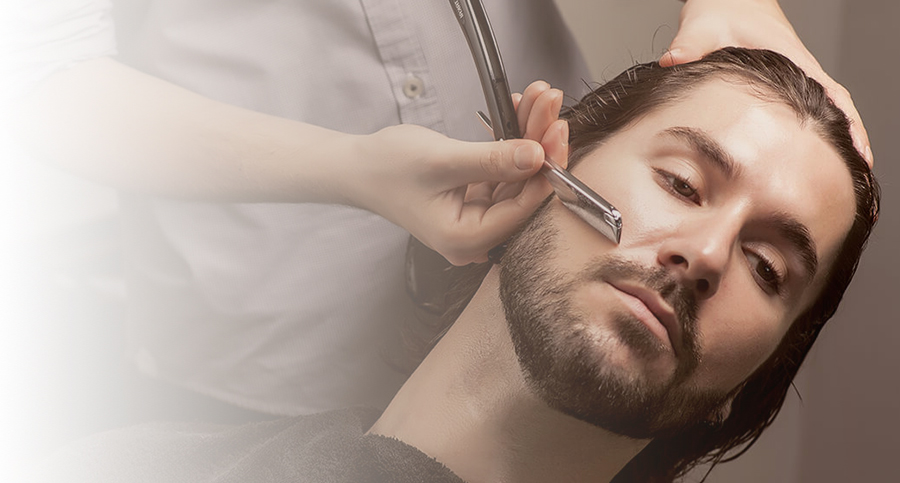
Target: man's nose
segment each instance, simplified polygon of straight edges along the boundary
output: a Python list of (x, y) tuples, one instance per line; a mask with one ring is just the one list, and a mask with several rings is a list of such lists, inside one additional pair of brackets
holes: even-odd
[(733, 248), (737, 235), (736, 230), (728, 221), (716, 220), (698, 220), (696, 224), (680, 226), (663, 241), (658, 254), (659, 262), (671, 272), (685, 286), (694, 290), (698, 300), (711, 298), (717, 291), (732, 257)]

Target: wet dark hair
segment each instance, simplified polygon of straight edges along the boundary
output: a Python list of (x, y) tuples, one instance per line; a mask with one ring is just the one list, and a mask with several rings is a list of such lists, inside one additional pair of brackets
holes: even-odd
[[(826, 321), (832, 317), (856, 269), (861, 254), (877, 218), (880, 195), (879, 188), (865, 160), (853, 146), (848, 118), (832, 102), (821, 85), (807, 76), (787, 58), (771, 51), (736, 48), (726, 48), (709, 54), (699, 61), (665, 69), (654, 63), (636, 65), (591, 92), (562, 114), (569, 122), (570, 167), (577, 163), (609, 137), (657, 108), (679, 100), (707, 81), (717, 79), (747, 87), (762, 99), (780, 101), (793, 109), (802, 123), (810, 126), (837, 151), (850, 171), (855, 192), (856, 208), (855, 219), (826, 278), (826, 283), (819, 297), (792, 325), (772, 355), (739, 387), (727, 418), (715, 425), (703, 420), (677, 435), (655, 439), (623, 468), (612, 482), (671, 482), (699, 464), (729, 461), (743, 454), (775, 419), (798, 370)], [(444, 318), (444, 327), (449, 327), (469, 301), (489, 268), (489, 263), (459, 268), (460, 282), (450, 296), (453, 300)]]

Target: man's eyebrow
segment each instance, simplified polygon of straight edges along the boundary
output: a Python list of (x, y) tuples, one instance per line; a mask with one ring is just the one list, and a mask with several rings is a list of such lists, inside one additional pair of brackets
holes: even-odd
[(689, 147), (723, 173), (729, 179), (736, 177), (740, 173), (740, 168), (724, 147), (703, 130), (689, 127), (671, 127), (661, 133), (678, 139), (687, 143)]
[(785, 213), (779, 213), (770, 219), (769, 223), (773, 224), (781, 237), (788, 241), (799, 256), (804, 267), (805, 278), (807, 282), (811, 281), (818, 268), (818, 259), (816, 253), (816, 246), (807, 227), (796, 219)]

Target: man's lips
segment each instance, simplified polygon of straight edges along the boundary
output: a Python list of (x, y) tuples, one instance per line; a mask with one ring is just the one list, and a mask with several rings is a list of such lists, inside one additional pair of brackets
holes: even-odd
[(645, 287), (625, 281), (616, 281), (608, 283), (621, 293), (623, 300), (650, 329), (664, 340), (668, 340), (677, 354), (681, 347), (681, 327), (670, 304), (665, 301), (659, 293)]

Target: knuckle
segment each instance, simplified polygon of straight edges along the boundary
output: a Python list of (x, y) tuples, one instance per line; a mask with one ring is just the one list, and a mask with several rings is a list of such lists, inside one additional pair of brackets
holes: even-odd
[(470, 261), (465, 257), (461, 254), (453, 253), (445, 255), (445, 259), (451, 264), (455, 266), (461, 266), (466, 265)]
[(850, 93), (848, 89), (842, 85), (834, 82), (832, 88), (836, 95), (843, 97), (850, 98)]
[(455, 266), (459, 266), (467, 264), (470, 260), (470, 258), (466, 252), (458, 249), (452, 249), (441, 253), (444, 258), (450, 263)]
[(481, 163), (483, 171), (490, 176), (498, 176), (502, 171), (503, 161), (504, 155), (502, 150), (498, 147), (492, 147), (488, 155), (482, 158)]
[(445, 246), (448, 253), (455, 253), (459, 251), (460, 247), (465, 241), (463, 237), (461, 237), (459, 233), (453, 230), (445, 230), (440, 233), (441, 240), (443, 245)]
[(458, 266), (464, 265), (470, 263), (474, 258), (478, 248), (472, 237), (462, 233), (455, 233), (445, 240), (447, 248), (446, 253), (442, 253), (447, 260), (452, 264)]

